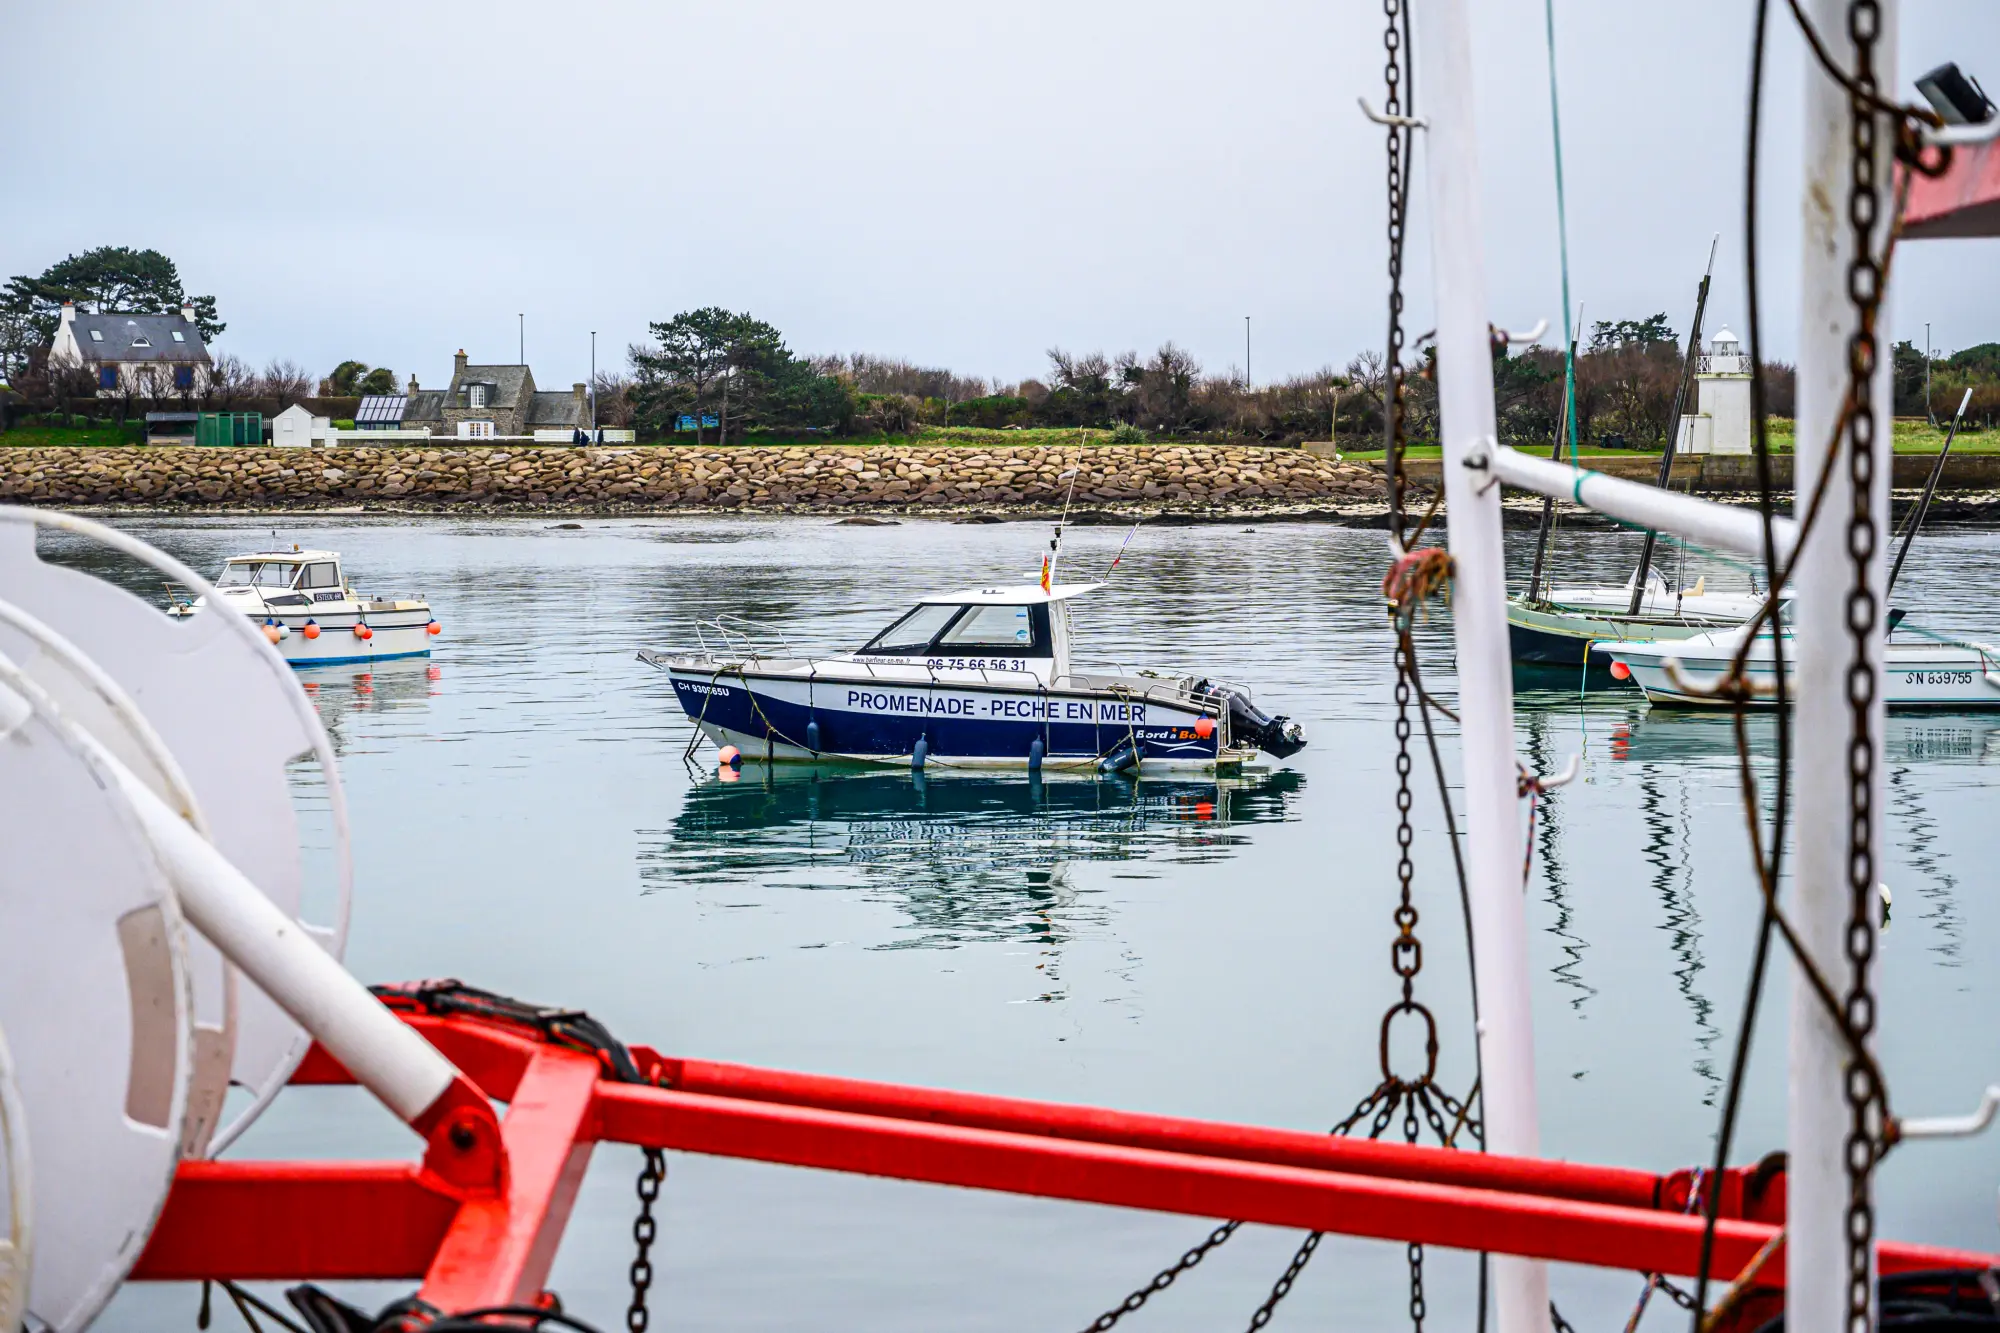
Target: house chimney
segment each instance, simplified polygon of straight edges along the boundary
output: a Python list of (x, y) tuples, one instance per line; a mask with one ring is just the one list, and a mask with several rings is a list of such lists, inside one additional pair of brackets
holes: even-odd
[(463, 376), (467, 367), (467, 354), (463, 349), (459, 349), (455, 355), (454, 372), (455, 379)]
[(589, 429), (592, 424), (587, 385), (577, 381), (573, 386), (573, 394), (576, 410), (576, 421), (579, 428)]
[(408, 392), (409, 397), (414, 397), (419, 392), (418, 379), (413, 371), (409, 379)]
[(73, 301), (65, 300), (62, 304), (60, 315), (60, 326), (69, 326), (73, 324), (76, 313)]
[(191, 324), (195, 322), (196, 314), (194, 306), (189, 302), (184, 301), (180, 307), (180, 315), (185, 322)]

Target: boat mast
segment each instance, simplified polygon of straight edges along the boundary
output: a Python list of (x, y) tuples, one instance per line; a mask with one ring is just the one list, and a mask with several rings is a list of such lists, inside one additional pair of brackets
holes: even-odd
[[(1891, 363), (1879, 321), (1874, 331), (1874, 377), (1863, 420), (1845, 421), (1851, 344), (1858, 336), (1857, 311), (1848, 293), (1861, 279), (1856, 260), (1881, 262), (1890, 229), (1895, 125), (1877, 112), (1873, 117), (1873, 225), (1857, 236), (1855, 127), (1849, 93), (1809, 60), (1805, 80), (1801, 328), (1798, 377), (1795, 513), (1802, 519), (1822, 473), (1831, 469), (1821, 518), (1796, 557), (1796, 866), (1789, 908), (1804, 950), (1838, 995), (1847, 996), (1857, 977), (1852, 944), (1873, 948), (1877, 895), (1869, 882), (1861, 909), (1871, 917), (1851, 943), (1849, 924), (1857, 905), (1849, 860), (1858, 849), (1875, 848), (1870, 877), (1880, 870), (1882, 840), (1883, 604), (1892, 421)], [(1839, 1028), (1795, 962), (1790, 1000), (1790, 1067), (1786, 1325), (1795, 1329), (1851, 1328), (1849, 1227), (1872, 1197), (1868, 1170), (1850, 1177), (1848, 1158), (1855, 1117), (1846, 1094), (1850, 1051)], [(1806, 0), (1804, 10), (1835, 64), (1851, 76), (1861, 66), (1871, 87), (1892, 88), (1897, 66), (1898, 0), (1865, 0), (1876, 34), (1868, 52), (1857, 51), (1850, 0)], [(1849, 600), (1859, 581), (1873, 596), (1872, 628), (1851, 633)], [(1856, 495), (1856, 474), (1868, 480), (1867, 493)]]
[[(1499, 487), (1466, 467), (1467, 456), (1493, 449), (1496, 422), (1483, 249), (1481, 190), (1475, 129), (1468, 0), (1425, 0), (1416, 52), (1427, 97), (1427, 178), (1431, 215), (1443, 477), (1456, 585), (1452, 616), (1460, 686), (1461, 729), (1467, 810), (1466, 866), (1473, 924), (1486, 1147), (1491, 1152), (1527, 1157), (1540, 1155), (1521, 854)], [(1540, 1333), (1550, 1327), (1546, 1265), (1537, 1260), (1494, 1259), (1499, 1333)]]
[[(1705, 306), (1709, 293), (1714, 259), (1719, 239), (1719, 232), (1712, 239), (1707, 265), (1699, 285), (1697, 300), (1681, 377), (1676, 393), (1657, 477), (1657, 485), (1664, 489), (1669, 485), (1682, 420), (1700, 351)], [(1657, 537), (1657, 531), (1649, 528), (1645, 534), (1628, 613), (1636, 616), (1641, 609), (1650, 565)]]
[[(1553, 497), (1545, 496), (1542, 503), (1535, 554), (1525, 600), (1531, 604), (1540, 599), (1546, 554), (1553, 534), (1555, 513)], [(1551, 456), (1552, 461), (1560, 462), (1563, 455), (1571, 407), (1574, 400), (1573, 389), (1566, 388), (1559, 409)], [(1567, 361), (1573, 364), (1577, 342), (1573, 337), (1568, 346)], [(1577, 320), (1580, 327), (1581, 306)]]
[(1892, 593), (1905, 559), (1930, 505), (1964, 413), (1969, 403), (1972, 391), (1968, 386), (1952, 419), (1946, 438), (1929, 474), (1922, 494), (1907, 520), (1907, 526), (1887, 581), (1885, 597)]

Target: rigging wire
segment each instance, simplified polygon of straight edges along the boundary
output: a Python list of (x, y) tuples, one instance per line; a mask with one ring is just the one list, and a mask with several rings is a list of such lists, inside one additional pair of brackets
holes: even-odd
[(1557, 80), (1553, 0), (1545, 0), (1545, 14), (1549, 77), (1549, 90), (1559, 233), (1559, 246), (1564, 320), (1565, 405), (1567, 445), (1573, 467), (1578, 455), (1575, 409), (1575, 332), (1572, 327), (1563, 160)]

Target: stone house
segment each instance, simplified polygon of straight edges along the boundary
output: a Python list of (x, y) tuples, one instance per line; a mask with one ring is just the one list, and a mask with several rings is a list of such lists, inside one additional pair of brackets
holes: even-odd
[(453, 377), (447, 388), (424, 390), (413, 373), (394, 425), (382, 424), (376, 428), (430, 431), (434, 434), (461, 438), (524, 437), (543, 432), (587, 430), (591, 422), (588, 387), (579, 381), (568, 391), (538, 391), (528, 365), (471, 365), (462, 349), (455, 355)]
[(212, 370), (212, 360), (199, 331), (192, 306), (184, 304), (176, 314), (80, 314), (71, 302), (64, 302), (50, 352), (51, 363), (81, 366), (93, 376), (99, 397), (132, 396), (160, 398), (206, 392)]

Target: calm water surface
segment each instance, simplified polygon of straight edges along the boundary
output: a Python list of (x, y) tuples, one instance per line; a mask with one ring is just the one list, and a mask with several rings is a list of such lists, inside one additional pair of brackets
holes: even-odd
[[(1265, 707), (1304, 718), (1312, 744), (1289, 762), (1234, 781), (1056, 781), (798, 769), (720, 781), (660, 676), (632, 652), (689, 643), (692, 620), (729, 611), (776, 625), (797, 645), (851, 648), (925, 591), (1034, 576), (1043, 525), (842, 527), (818, 520), (670, 519), (588, 522), (323, 519), (280, 524), (277, 539), (340, 549), (363, 587), (426, 592), (446, 627), (435, 660), (302, 674), (337, 745), (354, 818), (357, 883), (348, 965), (366, 981), (449, 975), (545, 1003), (588, 1008), (622, 1036), (690, 1056), (1323, 1130), (1376, 1084), (1394, 904), (1389, 661), (1379, 605), (1382, 535), (1314, 524), (1141, 530), (1108, 590), (1082, 605), (1082, 657), (1192, 667), (1250, 684)], [(1649, 713), (1634, 693), (1578, 694), (1564, 679), (1520, 696), (1521, 754), (1546, 772), (1581, 752), (1584, 776), (1542, 803), (1528, 885), (1544, 1147), (1552, 1156), (1670, 1170), (1706, 1159), (1740, 1010), (1756, 907), (1726, 718)], [(1208, 1230), (1202, 1221), (675, 1155), (663, 1199), (655, 1327), (1067, 1330), (1082, 1326)], [(1966, 1110), (2000, 1069), (1989, 874), (2000, 846), (1991, 793), (2000, 717), (1891, 719), (1888, 877), (1897, 901), (1884, 949), (1883, 1053), (1899, 1112)], [(1885, 1234), (1997, 1248), (2000, 1138), (1900, 1148), (1883, 1170)], [(637, 1150), (598, 1149), (552, 1280), (572, 1310), (608, 1328), (623, 1320)], [(1418, 799), (1423, 996), (1442, 1018), (1444, 1076), (1461, 1091), (1471, 1081), (1464, 943), (1440, 809), (1428, 791)], [(1129, 1321), (1136, 1330), (1240, 1327), (1282, 1269), (1298, 1235), (1253, 1227)], [(1396, 1327), (1406, 1320), (1401, 1247), (1330, 1239), (1278, 1315), (1290, 1326)], [(408, 1134), (357, 1091), (292, 1089), (235, 1149), (240, 1156), (406, 1156)], [(2000, 638), (1999, 539), (1927, 536), (1903, 576), (1913, 619)], [(1785, 987), (1766, 1004), (1739, 1141), (1742, 1161), (1782, 1144)], [(271, 521), (126, 523), (198, 568), (272, 539)], [(1556, 1299), (1578, 1327), (1621, 1325), (1640, 1287), (1636, 1276), (1557, 1268)], [(1563, 579), (1623, 579), (1636, 545), (1624, 535), (1576, 534), (1557, 553)], [(187, 1328), (194, 1291), (145, 1287), (122, 1296), (109, 1327)], [(1434, 1324), (1470, 1328), (1470, 1260), (1434, 1253), (1427, 1282)], [(1124, 533), (1086, 528), (1069, 542), (1068, 577), (1102, 571)], [(1430, 680), (1453, 693), (1443, 615), (1424, 632)], [(1741, 570), (1697, 559), (1685, 575), (1742, 583)], [(1683, 1326), (1669, 1302), (1655, 1301), (1648, 1327)], [(372, 1307), (407, 1287), (345, 1288)]]

